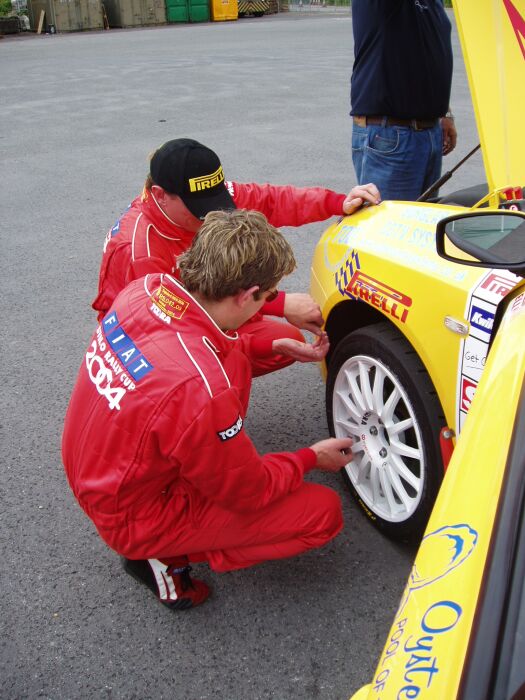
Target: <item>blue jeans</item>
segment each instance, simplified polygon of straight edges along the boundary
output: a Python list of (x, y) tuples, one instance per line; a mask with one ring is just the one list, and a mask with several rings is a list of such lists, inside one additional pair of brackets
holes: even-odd
[(415, 200), (434, 182), (440, 177), (442, 164), (442, 132), (439, 121), (435, 127), (418, 131), (408, 127), (373, 125), (363, 127), (353, 124), (352, 141), (352, 156), (358, 184), (373, 183), (377, 185), (383, 200)]

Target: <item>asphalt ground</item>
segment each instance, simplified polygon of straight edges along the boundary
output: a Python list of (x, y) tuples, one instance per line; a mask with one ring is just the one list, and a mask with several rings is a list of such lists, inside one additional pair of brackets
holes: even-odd
[[(173, 615), (121, 570), (118, 557), (105, 546), (72, 497), (61, 466), (60, 443), (63, 418), (74, 379), (96, 319), (89, 305), (96, 290), (103, 236), (142, 185), (149, 152), (165, 140), (182, 136), (195, 138), (218, 150), (228, 179), (326, 186), (344, 192), (356, 183), (351, 163), (348, 91), (352, 54), (351, 21), (348, 13), (300, 12), (234, 22), (68, 34), (7, 36), (0, 43), (0, 121), (2, 254), (0, 260), (2, 313), (0, 523), (0, 673), (2, 698), (127, 698), (344, 700), (370, 678), (398, 603), (414, 552), (379, 535), (352, 502), (340, 477), (313, 473), (309, 478), (330, 485), (342, 495), (346, 529), (329, 546), (288, 561), (272, 562), (247, 570), (217, 576), (203, 564), (194, 571), (214, 586), (213, 598), (199, 609)], [(295, 449), (325, 437), (324, 386), (316, 366), (298, 365), (255, 381), (247, 429), (260, 451)], [(478, 142), (457, 35), (453, 33), (456, 58), (452, 104), (459, 132), (458, 149), (444, 161), (448, 170)], [(282, 285), (289, 290), (307, 290), (312, 252), (325, 223), (284, 230), (295, 250), (300, 268)], [(445, 191), (484, 180), (480, 154), (466, 164)]]

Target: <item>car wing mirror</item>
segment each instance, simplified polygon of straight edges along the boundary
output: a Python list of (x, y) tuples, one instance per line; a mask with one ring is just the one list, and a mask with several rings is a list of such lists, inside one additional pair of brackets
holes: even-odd
[(436, 245), (438, 254), (444, 259), (465, 265), (480, 267), (503, 268), (525, 277), (525, 214), (513, 211), (488, 212), (471, 212), (444, 218), (437, 224), (436, 235)]

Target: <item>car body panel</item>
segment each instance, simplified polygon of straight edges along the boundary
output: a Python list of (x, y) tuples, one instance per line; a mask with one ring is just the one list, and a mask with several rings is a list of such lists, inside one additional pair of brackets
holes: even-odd
[(407, 698), (451, 699), (458, 697), (464, 662), (482, 584), (503, 482), (518, 408), (525, 400), (523, 392), (525, 373), (525, 285), (523, 281), (507, 299), (507, 309), (497, 334), (467, 420), (440, 491), (372, 682), (353, 696), (353, 700)]
[(475, 1), (454, 1), (454, 11), (464, 57), (482, 150), (489, 191), (515, 186), (523, 186), (523, 165), (525, 161), (525, 141), (523, 137), (523, 106), (525, 102), (525, 0), (477, 0)]
[[(326, 320), (341, 303), (349, 303), (347, 315), (354, 313), (356, 303), (368, 304), (398, 328), (412, 345), (428, 372), (439, 396), (448, 425), (459, 434), (485, 362), (495, 310), (503, 295), (513, 288), (518, 278), (505, 270), (491, 271), (463, 266), (441, 259), (436, 252), (435, 233), (436, 223), (443, 218), (466, 210), (458, 207), (410, 202), (385, 202), (341, 220), (326, 230), (316, 248), (312, 264), (311, 293), (320, 305)], [(468, 335), (462, 336), (445, 326), (445, 317), (460, 321), (468, 331)]]

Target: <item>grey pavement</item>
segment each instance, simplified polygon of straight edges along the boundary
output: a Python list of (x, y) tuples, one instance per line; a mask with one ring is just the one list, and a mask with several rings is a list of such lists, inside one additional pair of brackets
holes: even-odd
[[(195, 572), (212, 584), (215, 594), (202, 608), (173, 615), (120, 569), (118, 557), (106, 548), (74, 500), (60, 465), (61, 426), (74, 378), (96, 320), (89, 304), (95, 293), (103, 236), (144, 183), (148, 153), (169, 137), (196, 137), (220, 153), (227, 177), (238, 180), (324, 186), (346, 192), (355, 182), (351, 161), (348, 89), (352, 52), (350, 13), (297, 12), (258, 19), (77, 34), (10, 36), (0, 41), (0, 131), (2, 255), (0, 261), (2, 310), (0, 524), (0, 668), (1, 698), (126, 698), (344, 700), (371, 677), (410, 567), (414, 551), (384, 539), (357, 510), (339, 476), (312, 475), (311, 479), (334, 486), (344, 500), (345, 530), (327, 547), (288, 561), (272, 562), (244, 571), (217, 576), (202, 564)], [(316, 366), (300, 365), (255, 382), (247, 428), (260, 451), (294, 449), (327, 436), (323, 384)], [(460, 136), (458, 148), (444, 163), (447, 170), (478, 142), (471, 103), (455, 34), (456, 63), (452, 102)], [(287, 289), (307, 290), (311, 255), (324, 223), (285, 231), (296, 252), (300, 268), (284, 283)], [(484, 180), (479, 153), (445, 189), (451, 190)]]

